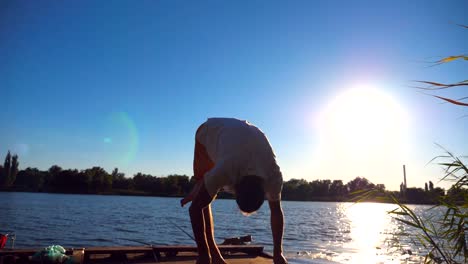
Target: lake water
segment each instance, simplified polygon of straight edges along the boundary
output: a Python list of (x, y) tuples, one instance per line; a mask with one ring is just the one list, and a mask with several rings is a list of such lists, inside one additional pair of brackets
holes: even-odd
[[(46, 194), (40, 193), (16, 193), (0, 192), (0, 232), (7, 230), (14, 230), (17, 236), (15, 248), (34, 247), (43, 247), (55, 244), (67, 247), (79, 247), (125, 245), (142, 245), (126, 239), (135, 240), (156, 245), (181, 244), (194, 244), (190, 237), (179, 229), (192, 234), (187, 207), (183, 208), (179, 206), (179, 198), (85, 195)], [(285, 217), (284, 250), (290, 263), (421, 263), (421, 248), (415, 246), (407, 227), (393, 219), (386, 213), (396, 205), (367, 203), (299, 202), (283, 201)], [(213, 204), (213, 212), (215, 224), (215, 238), (221, 243), (223, 238), (253, 234), (254, 243), (264, 245), (267, 251), (272, 251), (272, 241), (268, 206), (266, 202), (258, 212), (248, 217), (242, 215), (233, 200), (216, 200)], [(422, 212), (427, 210), (429, 206), (411, 206), (414, 210)]]

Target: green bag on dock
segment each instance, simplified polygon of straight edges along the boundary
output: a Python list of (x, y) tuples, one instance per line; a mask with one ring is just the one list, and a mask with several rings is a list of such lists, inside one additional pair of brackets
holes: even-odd
[(37, 252), (33, 255), (31, 260), (46, 263), (63, 263), (69, 258), (66, 254), (65, 256), (66, 251), (65, 250), (62, 246), (57, 245), (54, 245), (47, 247), (42, 250)]

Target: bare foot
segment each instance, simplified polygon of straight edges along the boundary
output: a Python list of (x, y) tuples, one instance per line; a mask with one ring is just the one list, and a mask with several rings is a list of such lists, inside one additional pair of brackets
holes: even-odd
[(224, 259), (221, 254), (216, 254), (212, 255), (212, 264), (228, 264)]
[(208, 257), (200, 257), (200, 255), (197, 259), (196, 264), (212, 264), (211, 259), (208, 255)]

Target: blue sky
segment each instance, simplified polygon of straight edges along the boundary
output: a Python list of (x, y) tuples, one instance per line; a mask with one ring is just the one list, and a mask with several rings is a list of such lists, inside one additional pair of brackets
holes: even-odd
[[(83, 169), (100, 165), (110, 172), (115, 166), (130, 176), (139, 171), (160, 176), (174, 173), (191, 175), (194, 135), (196, 128), (209, 117), (235, 117), (246, 119), (259, 126), (268, 136), (276, 152), (285, 180), (292, 178), (350, 180), (360, 175), (396, 191), (401, 180), (402, 164), (407, 164), (409, 186), (423, 187), (428, 180), (436, 181), (442, 175), (439, 167), (426, 163), (443, 152), (433, 144), (438, 143), (459, 155), (466, 155), (468, 128), (468, 109), (442, 103), (411, 88), (412, 80), (454, 82), (466, 80), (466, 62), (460, 61), (434, 67), (427, 63), (445, 56), (467, 54), (468, 31), (454, 24), (467, 24), (467, 1), (401, 1), (200, 1), (4, 1), (0, 7), (0, 86), (4, 111), (0, 111), (0, 152), (11, 150), (19, 154), (21, 169), (28, 166), (46, 169), (55, 164), (65, 168)], [(467, 96), (466, 89), (460, 88), (439, 94), (456, 98)]]

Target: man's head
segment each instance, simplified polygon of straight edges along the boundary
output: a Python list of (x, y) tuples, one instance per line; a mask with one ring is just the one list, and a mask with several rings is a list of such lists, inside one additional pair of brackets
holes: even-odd
[(263, 185), (263, 179), (257, 176), (253, 175), (249, 175), (241, 178), (240, 182), (235, 186), (236, 197), (236, 201), (241, 211), (245, 213), (249, 214), (256, 211), (260, 208), (264, 201), (265, 197), (265, 193)]

